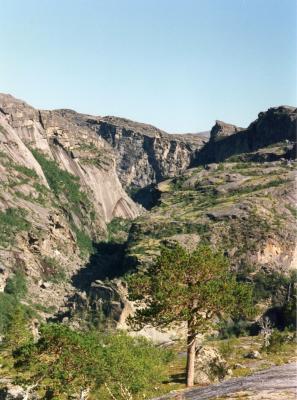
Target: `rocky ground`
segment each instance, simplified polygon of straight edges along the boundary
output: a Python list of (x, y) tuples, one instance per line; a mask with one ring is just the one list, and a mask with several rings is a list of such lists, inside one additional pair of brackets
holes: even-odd
[(233, 400), (238, 399), (261, 400), (292, 400), (296, 399), (297, 389), (297, 382), (296, 378), (297, 372), (297, 363), (291, 363), (280, 366), (277, 366), (264, 370), (258, 372), (250, 376), (241, 378), (234, 378), (218, 384), (208, 386), (204, 388), (195, 388), (169, 394), (158, 398), (158, 400), (165, 400), (169, 399), (182, 400), (199, 400), (214, 399), (221, 400), (226, 399)]

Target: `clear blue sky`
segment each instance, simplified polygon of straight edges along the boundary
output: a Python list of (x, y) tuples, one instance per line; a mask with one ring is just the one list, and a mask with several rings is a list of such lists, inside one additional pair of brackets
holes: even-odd
[(87, 113), (101, 115), (116, 115), (153, 124), (168, 131), (183, 132), (207, 130), (213, 125), (215, 118), (245, 126), (257, 117), (258, 112), (280, 104), (296, 105), (296, 0), (0, 0), (1, 31), (0, 57), (0, 91), (12, 94), (39, 108), (70, 108)]

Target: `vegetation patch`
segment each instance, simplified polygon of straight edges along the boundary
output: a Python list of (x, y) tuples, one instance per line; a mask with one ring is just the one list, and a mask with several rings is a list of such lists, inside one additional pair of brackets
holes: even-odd
[(66, 276), (65, 272), (63, 268), (59, 263), (59, 261), (54, 258), (46, 256), (44, 256), (41, 261), (42, 266), (43, 270), (42, 272), (45, 279), (52, 282), (57, 283), (58, 283), (62, 282), (66, 280)]
[(27, 231), (31, 228), (31, 224), (25, 218), (27, 214), (26, 210), (22, 208), (9, 208), (4, 211), (0, 211), (0, 246), (5, 247), (12, 243), (13, 240), (15, 240), (15, 235), (19, 232), (23, 231)]
[(81, 215), (82, 207), (88, 210), (92, 208), (91, 204), (88, 198), (86, 193), (82, 191), (79, 182), (79, 178), (60, 168), (56, 162), (52, 160), (47, 159), (44, 155), (35, 149), (31, 149), (34, 156), (41, 166), (42, 168), (48, 183), (51, 189), (57, 198), (63, 203), (63, 198), (65, 198), (67, 203), (69, 204), (71, 208), (76, 214)]

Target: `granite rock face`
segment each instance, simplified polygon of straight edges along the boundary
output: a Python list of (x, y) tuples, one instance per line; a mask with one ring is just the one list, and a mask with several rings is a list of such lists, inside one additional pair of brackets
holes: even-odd
[(216, 141), (234, 134), (244, 129), (231, 124), (226, 123), (222, 121), (217, 120), (215, 124), (212, 128), (210, 134), (210, 140), (212, 141)]
[(0, 242), (0, 273), (1, 291), (5, 289), (7, 279), (19, 271), (26, 276), (31, 300), (48, 308), (58, 308), (63, 305), (65, 296), (67, 297), (75, 290), (71, 283), (71, 276), (85, 264), (87, 255), (87, 247), (91, 245), (91, 240), (98, 241), (106, 238), (106, 224), (116, 217), (133, 219), (142, 211), (129, 197), (122, 187), (116, 172), (115, 154), (110, 145), (87, 126), (81, 126), (75, 122), (75, 118), (66, 118), (72, 112), (38, 111), (24, 102), (9, 95), (0, 94), (0, 223), (1, 227)]
[(196, 134), (187, 134), (183, 135), (169, 134), (150, 125), (138, 123), (125, 119), (113, 117), (103, 117), (93, 124), (97, 133), (103, 138), (116, 150), (117, 158), (117, 169), (118, 175), (124, 187), (129, 188), (142, 188), (151, 184), (156, 183), (166, 178), (175, 176), (185, 170), (196, 156), (201, 147), (207, 142), (207, 136)]
[(245, 129), (237, 128), (232, 125), (222, 123), (217, 121), (211, 132), (211, 139), (202, 149), (199, 153), (195, 161), (196, 165), (206, 164), (216, 162), (222, 162), (232, 156), (252, 161), (275, 161), (284, 158), (296, 158), (296, 148), (297, 108), (286, 106), (281, 106), (268, 109), (266, 112), (259, 113), (258, 118)]

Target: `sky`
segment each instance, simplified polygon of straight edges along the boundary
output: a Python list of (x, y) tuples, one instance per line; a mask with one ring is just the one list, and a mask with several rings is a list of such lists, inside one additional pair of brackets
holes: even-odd
[(0, 92), (9, 93), (40, 109), (70, 108), (80, 112), (97, 115), (114, 115), (152, 124), (169, 132), (195, 132), (209, 130), (217, 119), (244, 127), (257, 118), (259, 112), (278, 105), (296, 105), (296, 52), (296, 0), (0, 0), (1, 31), (0, 58)]

